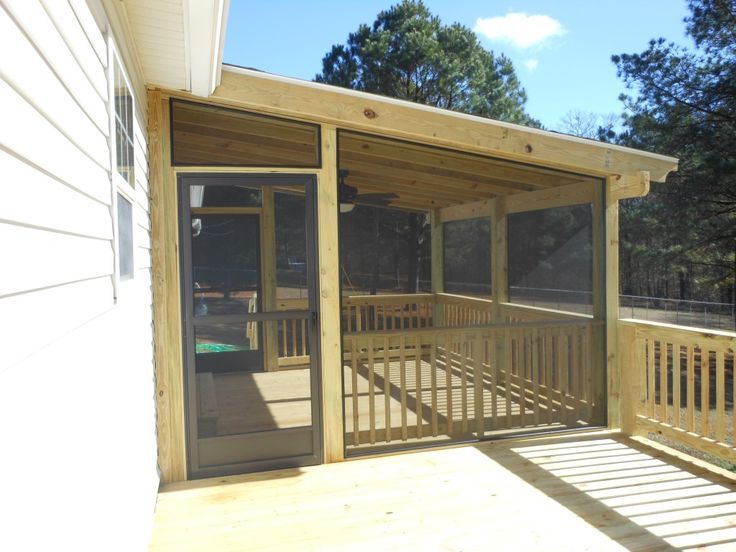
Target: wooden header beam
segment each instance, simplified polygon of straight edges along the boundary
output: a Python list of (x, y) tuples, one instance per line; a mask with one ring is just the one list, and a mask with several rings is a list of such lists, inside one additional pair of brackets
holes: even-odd
[(439, 109), (413, 103), (306, 81), (282, 77), (240, 68), (224, 67), (222, 81), (209, 100), (256, 111), (333, 124), (343, 128), (375, 133), (458, 149), (531, 164), (598, 176), (625, 175), (636, 176), (641, 170), (649, 171), (653, 181), (663, 181), (668, 173), (677, 169), (678, 159), (618, 146)]

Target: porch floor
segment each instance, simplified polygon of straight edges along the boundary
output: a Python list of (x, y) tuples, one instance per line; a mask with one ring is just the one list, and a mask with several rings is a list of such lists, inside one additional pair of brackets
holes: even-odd
[(736, 550), (736, 479), (712, 472), (619, 435), (604, 430), (482, 443), (474, 445), (360, 459), (341, 463), (164, 485), (159, 494), (151, 551), (310, 550), (550, 550)]

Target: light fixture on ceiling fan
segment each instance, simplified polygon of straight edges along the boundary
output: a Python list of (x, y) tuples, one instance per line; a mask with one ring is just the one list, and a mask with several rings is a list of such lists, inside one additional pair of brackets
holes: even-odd
[(390, 205), (391, 201), (400, 197), (395, 193), (373, 193), (359, 194), (357, 188), (346, 183), (345, 180), (349, 175), (349, 171), (345, 169), (339, 170), (339, 193), (340, 213), (349, 213), (354, 209), (355, 205), (376, 206), (380, 207)]

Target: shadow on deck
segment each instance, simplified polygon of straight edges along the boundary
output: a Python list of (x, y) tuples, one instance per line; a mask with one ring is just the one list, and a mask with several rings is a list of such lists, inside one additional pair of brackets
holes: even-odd
[(159, 495), (151, 551), (305, 550), (573, 550), (736, 550), (736, 492), (733, 478), (717, 474), (606, 430), (487, 443), (365, 459), (298, 469), (165, 485)]

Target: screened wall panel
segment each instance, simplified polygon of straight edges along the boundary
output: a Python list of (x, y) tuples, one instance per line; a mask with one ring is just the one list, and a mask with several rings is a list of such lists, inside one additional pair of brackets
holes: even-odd
[(444, 291), (448, 293), (479, 296), (491, 296), (491, 252), (490, 219), (485, 218), (472, 219), (448, 222), (443, 225), (444, 229), (443, 241), (444, 245)]
[(560, 310), (592, 314), (592, 273), (593, 267), (592, 208), (590, 204), (585, 204), (508, 215), (509, 284), (510, 302)]
[(311, 124), (237, 110), (176, 100), (172, 100), (171, 108), (172, 128), (172, 164), (178, 165), (247, 166), (280, 167), (320, 167), (319, 150), (319, 126)]

